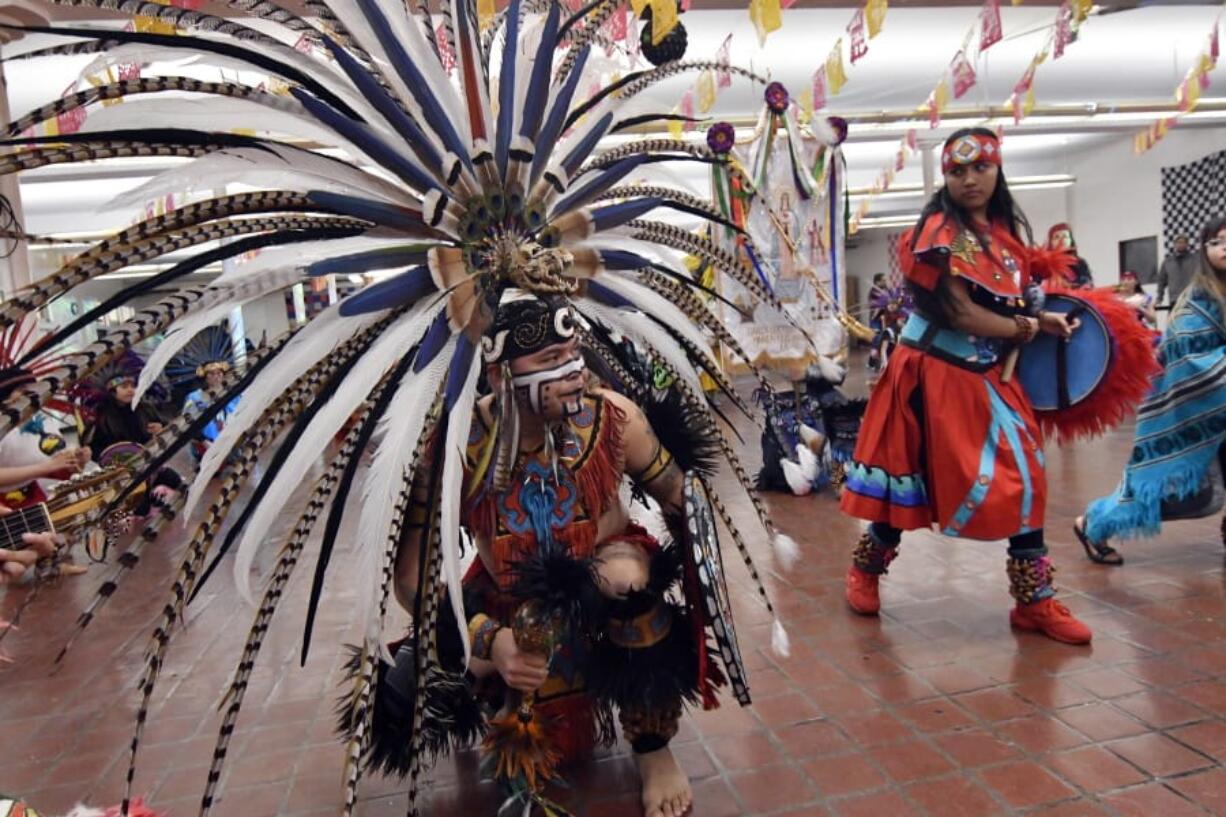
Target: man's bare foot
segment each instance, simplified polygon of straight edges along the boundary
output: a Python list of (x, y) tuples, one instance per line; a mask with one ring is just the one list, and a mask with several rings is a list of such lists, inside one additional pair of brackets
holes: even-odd
[(688, 813), (692, 804), (692, 791), (688, 778), (680, 768), (670, 750), (666, 747), (655, 751), (635, 755), (642, 783), (642, 800), (645, 817), (682, 817)]

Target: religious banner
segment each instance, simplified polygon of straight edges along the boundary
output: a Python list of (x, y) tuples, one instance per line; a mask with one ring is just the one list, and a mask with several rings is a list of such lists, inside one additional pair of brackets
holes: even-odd
[[(779, 113), (765, 111), (762, 126), (751, 144), (733, 147), (727, 123), (718, 123), (708, 133), (708, 145), (718, 152), (731, 151), (734, 164), (744, 148), (750, 167), (762, 169), (755, 183), (756, 195), (751, 197), (721, 163), (712, 169), (712, 186), (722, 214), (748, 232), (761, 256), (750, 253), (734, 232), (716, 229), (714, 235), (723, 248), (743, 259), (783, 304), (790, 321), (769, 308), (762, 308), (741, 284), (724, 274), (715, 276), (716, 291), (736, 308), (712, 301), (749, 358), (757, 365), (790, 380), (799, 380), (815, 358), (805, 335), (813, 339), (818, 352), (828, 356), (838, 353), (846, 337), (840, 317), (839, 295), (845, 287), (843, 165), (838, 144), (826, 145), (798, 127), (792, 110)], [(746, 371), (742, 361), (724, 352), (724, 362), (734, 371)], [(836, 128), (822, 128), (825, 138), (840, 141), (846, 133)], [(796, 183), (800, 174), (808, 176), (806, 186)]]

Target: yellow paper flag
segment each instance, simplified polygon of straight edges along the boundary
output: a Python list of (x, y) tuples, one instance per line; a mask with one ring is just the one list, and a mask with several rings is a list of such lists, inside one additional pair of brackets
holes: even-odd
[(643, 10), (648, 4), (650, 0), (631, 0), (630, 2), (631, 8), (635, 16), (640, 16)]
[[(672, 139), (677, 140), (682, 140), (684, 123), (682, 121), (670, 119), (667, 124), (668, 131)], [(675, 114), (679, 113), (678, 109), (674, 108), (671, 113)]]
[(826, 76), (828, 93), (832, 96), (837, 95), (848, 79), (843, 64), (843, 51), (842, 40), (840, 37), (828, 56), (826, 63)]
[(864, 10), (867, 32), (870, 39), (874, 38), (880, 31), (883, 25), (888, 6), (888, 0), (868, 0)]
[(659, 44), (676, 26), (678, 22), (678, 8), (675, 0), (649, 0), (652, 11), (651, 32), (652, 44)]
[(949, 100), (949, 88), (947, 80), (943, 78), (938, 84), (934, 90), (932, 95), (933, 105), (937, 112), (943, 112), (947, 105)]
[(782, 27), (780, 0), (750, 0), (749, 9), (749, 15), (756, 29), (760, 45), (764, 45), (768, 34)]
[(1027, 89), (1022, 108), (1023, 116), (1029, 116), (1035, 107), (1036, 102), (1033, 85)]
[(487, 28), (492, 22), (496, 13), (496, 9), (495, 0), (477, 0), (476, 4), (479, 28), (483, 30)]
[(696, 93), (696, 101), (699, 112), (706, 113), (712, 109), (716, 99), (716, 86), (714, 73), (711, 71), (704, 71), (700, 76), (697, 84)]
[(1094, 4), (1094, 0), (1073, 0), (1073, 5), (1074, 17), (1077, 23), (1083, 22), (1088, 16)]
[(1186, 105), (1186, 112), (1191, 113), (1197, 106), (1201, 96), (1201, 89), (1199, 79), (1199, 75), (1193, 74), (1184, 82), (1184, 98)]

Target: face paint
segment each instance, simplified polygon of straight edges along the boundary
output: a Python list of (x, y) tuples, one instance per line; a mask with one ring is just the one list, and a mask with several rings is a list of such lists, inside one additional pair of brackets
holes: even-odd
[[(511, 381), (517, 392), (523, 392), (527, 394), (531, 410), (536, 414), (546, 415), (545, 394), (547, 388), (583, 372), (585, 367), (582, 357), (577, 357), (556, 366), (532, 372), (513, 375)], [(567, 417), (579, 413), (582, 409), (582, 383), (573, 395), (561, 400), (562, 416)]]

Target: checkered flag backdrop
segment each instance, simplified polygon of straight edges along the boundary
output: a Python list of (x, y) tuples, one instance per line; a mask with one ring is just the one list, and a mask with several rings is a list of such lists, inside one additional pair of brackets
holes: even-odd
[(1170, 252), (1176, 235), (1187, 235), (1194, 243), (1204, 223), (1212, 216), (1226, 211), (1226, 151), (1220, 151), (1184, 165), (1163, 168), (1161, 172), (1162, 188), (1164, 254)]

